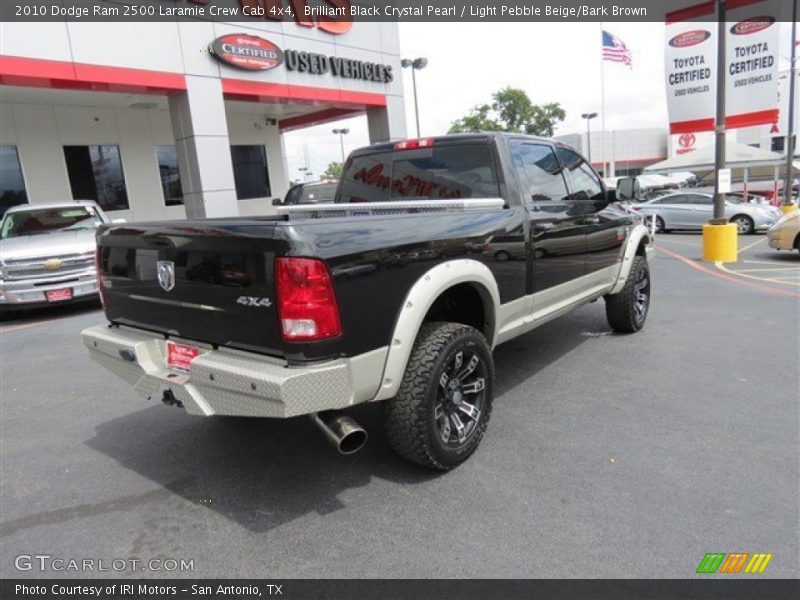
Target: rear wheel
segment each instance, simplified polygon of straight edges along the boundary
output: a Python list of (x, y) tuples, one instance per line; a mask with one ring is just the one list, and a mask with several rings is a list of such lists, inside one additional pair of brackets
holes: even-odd
[(495, 260), (500, 261), (506, 261), (510, 259), (510, 255), (507, 251), (501, 250), (496, 252), (494, 256)]
[(490, 349), (483, 335), (474, 328), (456, 323), (432, 322), (423, 324), (417, 338), (397, 397), (386, 404), (386, 428), (389, 441), (396, 452), (408, 460), (427, 467), (442, 470), (452, 469), (467, 459), (477, 449), (487, 426), (491, 412), (493, 393), (494, 367)]
[(730, 219), (730, 223), (734, 223), (737, 227), (737, 231), (739, 235), (748, 235), (753, 233), (754, 229), (754, 224), (753, 220), (749, 217), (745, 215), (736, 215)]
[(651, 284), (648, 264), (644, 257), (636, 255), (623, 288), (618, 294), (605, 296), (607, 321), (613, 330), (620, 333), (633, 333), (641, 330), (645, 323), (650, 303)]

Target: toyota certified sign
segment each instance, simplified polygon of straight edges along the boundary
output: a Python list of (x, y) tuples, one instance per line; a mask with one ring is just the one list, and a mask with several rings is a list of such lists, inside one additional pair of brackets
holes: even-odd
[(737, 23), (730, 28), (730, 32), (735, 35), (749, 35), (763, 30), (771, 26), (776, 20), (770, 16), (757, 16)]
[(284, 61), (284, 54), (276, 45), (265, 39), (256, 36), (245, 34), (230, 34), (218, 38), (210, 44), (209, 50), (212, 55), (222, 62), (237, 68), (255, 71), (268, 70), (281, 65)]
[(669, 45), (675, 48), (682, 48), (696, 45), (705, 41), (711, 36), (710, 32), (705, 30), (691, 30), (675, 36), (669, 40)]

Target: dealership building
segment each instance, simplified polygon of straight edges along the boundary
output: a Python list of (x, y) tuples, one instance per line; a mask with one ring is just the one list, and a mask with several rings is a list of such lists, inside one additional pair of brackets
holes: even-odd
[(48, 22), (0, 23), (0, 200), (3, 209), (18, 203), (40, 204), (71, 199), (94, 199), (115, 218), (139, 220), (267, 214), (273, 211), (270, 199), (283, 196), (289, 187), (283, 133), (356, 115), (366, 115), (371, 142), (406, 137), (406, 127), (397, 23), (279, 22), (261, 17), (238, 22), (182, 21), (135, 23)]

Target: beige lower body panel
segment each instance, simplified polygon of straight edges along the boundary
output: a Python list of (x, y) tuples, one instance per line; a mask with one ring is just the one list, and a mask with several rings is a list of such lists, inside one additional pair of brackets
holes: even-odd
[[(136, 392), (145, 398), (160, 399), (164, 390), (170, 390), (189, 414), (285, 418), (327, 410), (344, 408), (371, 399), (379, 388), (381, 371), (386, 358), (387, 348), (382, 348), (348, 359), (340, 359), (306, 367), (291, 367), (281, 360), (238, 350), (201, 348), (206, 351), (193, 361), (190, 371), (184, 372), (166, 366), (165, 340), (150, 333), (131, 328), (102, 325), (84, 330), (82, 339), (92, 359), (131, 384)], [(122, 358), (125, 353), (134, 360)]]

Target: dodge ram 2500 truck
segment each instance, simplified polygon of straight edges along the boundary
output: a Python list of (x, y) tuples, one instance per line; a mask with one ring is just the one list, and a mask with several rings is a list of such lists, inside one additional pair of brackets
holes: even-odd
[(445, 470), (455, 467), (476, 451), (490, 418), (494, 388), (492, 348), (602, 296), (610, 328), (618, 332), (635, 332), (644, 326), (650, 302), (651, 235), (639, 216), (608, 199), (602, 181), (583, 157), (567, 146), (544, 139), (510, 134), (466, 134), (375, 145), (357, 150), (348, 158), (333, 204), (281, 207), (279, 216), (217, 219), (102, 226), (97, 235), (100, 290), (109, 323), (85, 330), (81, 336), (93, 359), (128, 381), (141, 396), (160, 399), (196, 415), (228, 415), (283, 418), (309, 414), (343, 453), (356, 451), (367, 439), (364, 430), (338, 410), (360, 403), (384, 401), (387, 436), (399, 455), (425, 466)]

